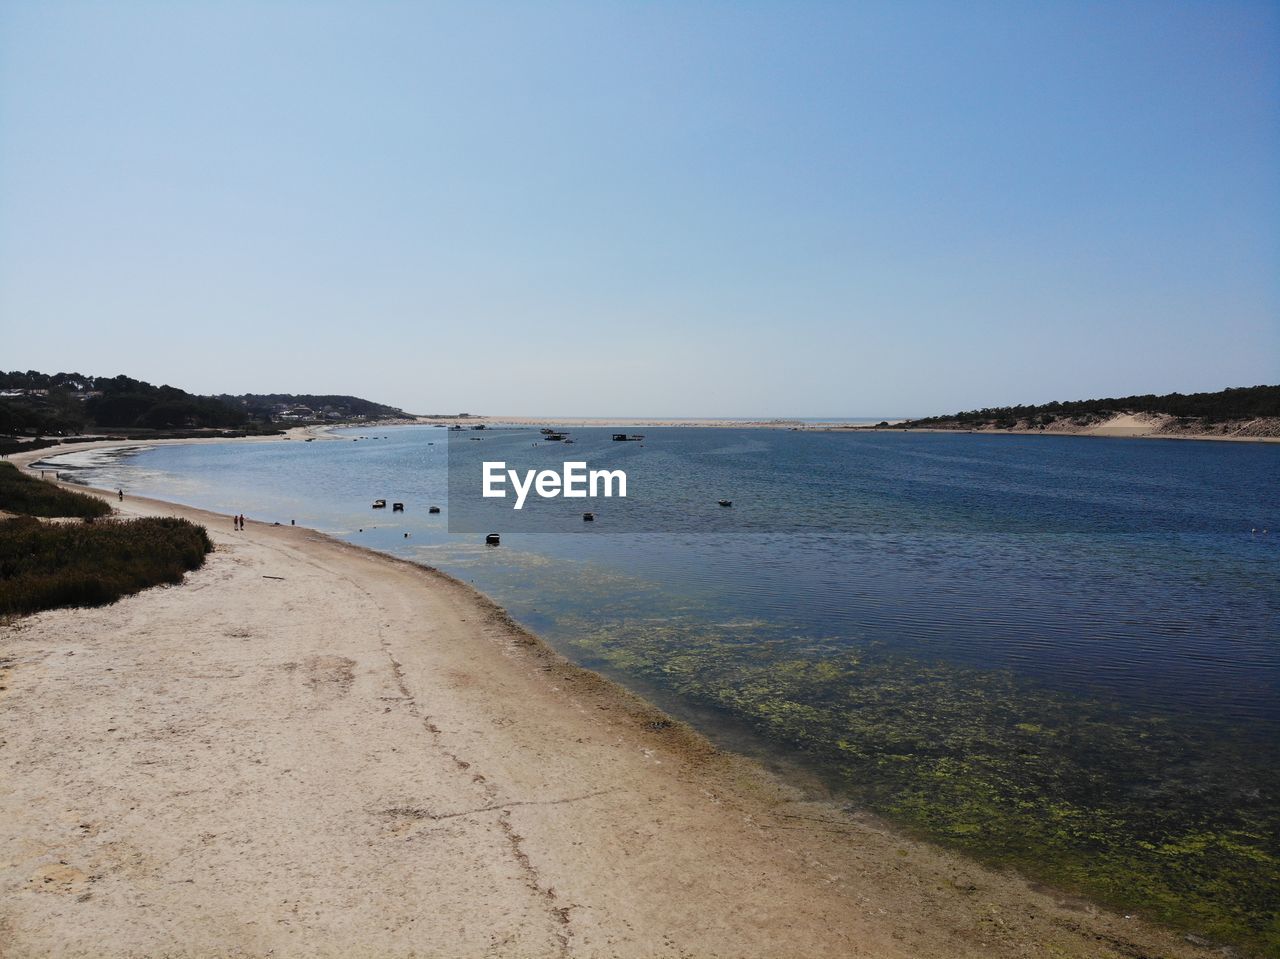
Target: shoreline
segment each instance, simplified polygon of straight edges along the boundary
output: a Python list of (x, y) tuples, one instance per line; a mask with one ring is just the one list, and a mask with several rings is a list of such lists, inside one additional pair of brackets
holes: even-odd
[(906, 429), (892, 426), (887, 428), (861, 427), (831, 427), (818, 430), (824, 432), (846, 432), (855, 431), (878, 432), (895, 432), (987, 436), (1024, 436), (1095, 439), (1123, 439), (1255, 443), (1265, 444), (1280, 443), (1280, 437), (1258, 436), (1242, 436), (1211, 434), (1164, 434), (1151, 432), (1129, 433), (1109, 433), (1097, 431), (1037, 430), (1023, 430), (923, 428)]
[[(7, 840), (0, 924), (21, 956), (62, 949), (70, 954), (170, 953), (405, 954), (415, 948), (470, 955), (731, 955), (1014, 956), (1034, 944), (1068, 955), (1208, 955), (1176, 934), (1109, 913), (901, 834), (830, 800), (813, 799), (751, 760), (726, 753), (608, 678), (575, 666), (478, 591), (447, 574), (306, 529), (251, 522), (245, 533), (231, 533), (228, 518), (162, 501), (125, 497), (126, 515), (181, 515), (206, 525), (218, 550), (178, 587), (152, 589), (102, 609), (50, 611), (3, 627), (3, 730), (13, 787), (0, 793), (0, 810), (15, 827)], [(129, 827), (96, 825), (119, 794), (146, 790), (155, 763), (173, 767), (167, 793), (143, 802), (186, 841), (177, 843), (204, 879), (173, 879), (168, 865), (113, 865), (118, 848), (148, 845), (149, 816)], [(283, 735), (306, 747), (264, 757), (268, 770), (305, 763), (308, 754), (344, 766), (373, 750), (378, 789), (315, 775), (272, 807), (280, 780), (245, 762)], [(482, 884), (433, 921), (414, 910), (443, 893), (438, 880), (412, 871), (405, 852), (450, 829), (462, 831), (444, 866), (445, 882), (465, 884), (479, 874), (508, 880), (500, 889)], [(365, 854), (327, 831), (327, 793), (336, 787), (347, 800), (343, 814), (371, 820), (356, 835), (378, 849), (378, 868), (402, 878), (394, 891), (370, 872), (358, 883), (340, 880)], [(162, 713), (180, 734), (145, 738), (130, 751), (103, 734), (114, 722), (145, 721), (149, 710)], [(335, 863), (305, 842), (274, 858), (261, 845), (290, 839), (299, 822), (344, 850)], [(354, 911), (297, 918), (300, 890), (326, 903), (359, 901)], [(298, 711), (255, 729), (254, 714), (282, 698)], [(220, 812), (224, 802), (254, 825), (229, 845), (216, 840), (237, 827)], [(47, 755), (40, 733), (61, 743), (56, 762), (23, 762), (23, 755)], [(199, 900), (211, 892), (226, 921), (210, 928)], [(303, 584), (304, 596), (285, 594), (263, 569)], [(218, 762), (202, 753), (225, 738), (235, 747)], [(158, 901), (172, 916), (158, 927), (145, 910)], [(219, 624), (198, 643), (183, 628)], [(214, 718), (186, 731), (192, 711)], [(472, 930), (458, 949), (454, 921)], [(264, 885), (293, 911), (258, 895)], [(490, 930), (505, 930), (502, 943), (486, 942)], [(43, 795), (49, 814), (30, 807)]]
[[(528, 427), (550, 425), (567, 428), (616, 427), (623, 429), (681, 427), (719, 429), (739, 428), (824, 433), (916, 433), (983, 436), (1021, 436), (1257, 443), (1280, 443), (1280, 436), (1197, 433), (1164, 433), (1127, 424), (1117, 427), (1103, 424), (1075, 429), (1002, 429), (931, 427), (904, 428), (901, 424), (907, 420), (887, 420), (887, 427), (873, 423), (811, 422), (779, 419), (743, 421), (719, 419), (644, 419), (507, 417), (474, 415), (464, 419), (454, 416), (427, 416), (370, 422), (337, 423), (287, 427), (282, 434), (235, 437), (194, 437), (170, 439), (106, 439), (67, 443), (41, 448), (48, 456), (56, 456), (83, 450), (110, 448), (140, 448), (160, 445), (277, 442), (285, 440), (317, 440), (330, 441), (345, 438), (333, 435), (333, 430), (410, 426), (441, 428), (454, 425), (496, 427)], [(1, 457), (14, 462), (30, 462), (31, 454), (20, 450)]]
[[(1116, 427), (1103, 424), (1075, 429), (996, 429), (932, 427), (903, 428), (904, 418), (853, 423), (781, 418), (775, 419), (737, 420), (718, 418), (661, 418), (521, 417), (478, 415), (458, 416), (425, 416), (388, 425), (453, 426), (518, 427), (535, 426), (643, 428), (661, 429), (674, 427), (766, 429), (831, 433), (854, 432), (863, 433), (892, 432), (970, 435), (1048, 436), (1230, 442), (1280, 443), (1280, 436), (1240, 435), (1205, 433), (1163, 433), (1147, 428), (1127, 425)], [(1116, 419), (1128, 420), (1127, 416)]]
[(955, 433), (971, 435), (1069, 436), (1115, 438), (1187, 440), (1275, 443), (1280, 441), (1280, 422), (1273, 418), (1241, 418), (1230, 422), (1232, 432), (1182, 431), (1179, 419), (1167, 414), (1137, 413), (1116, 413), (1107, 418), (1085, 423), (1068, 419), (1056, 420), (1033, 429), (1024, 418), (1023, 425), (1009, 428), (987, 427), (966, 427), (957, 423), (951, 426), (913, 427), (901, 430), (908, 432)]

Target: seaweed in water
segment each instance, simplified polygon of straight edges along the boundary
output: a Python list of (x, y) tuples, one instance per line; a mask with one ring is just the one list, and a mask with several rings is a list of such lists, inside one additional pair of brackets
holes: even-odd
[(878, 644), (807, 640), (739, 625), (718, 631), (678, 626), (629, 627), (577, 631), (578, 651), (606, 668), (659, 685), (687, 702), (721, 711), (774, 743), (784, 744), (858, 803), (937, 841), (1114, 906), (1214, 938), (1270, 952), (1280, 951), (1280, 847), (1280, 770), (1273, 738), (1181, 715), (1136, 710), (1096, 698), (1074, 697), (1007, 672), (987, 671), (903, 655)]

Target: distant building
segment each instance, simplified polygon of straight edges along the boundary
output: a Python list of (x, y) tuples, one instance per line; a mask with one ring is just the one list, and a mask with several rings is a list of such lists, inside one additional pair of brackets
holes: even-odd
[(298, 406), (294, 407), (278, 407), (273, 410), (273, 418), (279, 420), (296, 421), (317, 419), (317, 415), (308, 407), (304, 406)]

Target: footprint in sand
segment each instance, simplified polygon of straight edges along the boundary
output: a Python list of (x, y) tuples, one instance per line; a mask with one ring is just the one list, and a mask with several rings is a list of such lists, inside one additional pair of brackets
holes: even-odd
[(81, 892), (88, 882), (88, 876), (80, 870), (62, 861), (41, 868), (28, 880), (28, 884), (38, 890), (68, 894)]

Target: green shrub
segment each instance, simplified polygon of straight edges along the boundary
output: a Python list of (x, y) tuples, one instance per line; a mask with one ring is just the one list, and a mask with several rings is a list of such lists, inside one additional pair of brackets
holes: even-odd
[(63, 489), (55, 485), (24, 474), (12, 463), (0, 462), (0, 510), (31, 516), (95, 517), (108, 515), (112, 509), (106, 502), (96, 497)]
[(159, 518), (77, 523), (46, 523), (24, 517), (0, 522), (0, 615), (14, 615), (67, 606), (101, 606), (154, 585), (179, 583), (185, 572), (199, 568), (213, 547), (204, 528), (183, 519)]
[(31, 451), (60, 445), (60, 439), (47, 439), (41, 438), (20, 440), (14, 437), (0, 436), (0, 455), (9, 455), (13, 453)]

